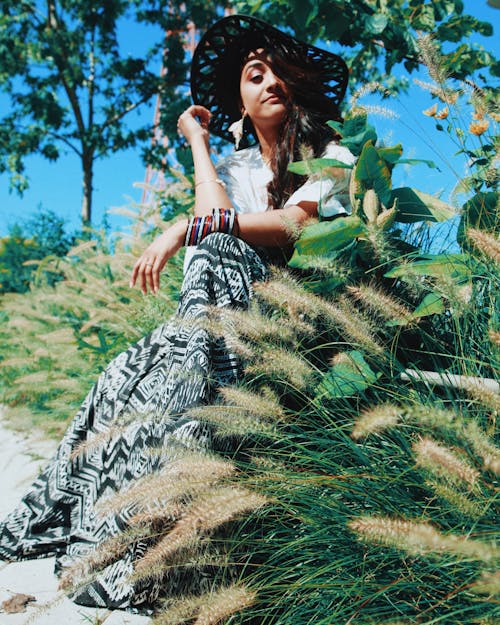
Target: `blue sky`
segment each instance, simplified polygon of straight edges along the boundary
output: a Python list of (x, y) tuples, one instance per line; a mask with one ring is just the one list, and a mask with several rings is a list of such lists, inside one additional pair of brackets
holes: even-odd
[[(434, 121), (422, 114), (422, 110), (429, 107), (432, 103), (430, 95), (415, 85), (408, 95), (382, 102), (375, 96), (363, 99), (359, 102), (390, 108), (397, 117), (372, 116), (371, 120), (376, 127), (380, 137), (390, 144), (402, 142), (406, 156), (434, 160), (439, 167), (439, 171), (420, 165), (405, 169), (400, 168), (396, 181), (397, 185), (415, 186), (430, 193), (441, 193), (442, 199), (448, 200), (457, 178), (464, 170), (464, 157), (452, 157), (456, 149), (449, 141), (446, 134), (434, 131)], [(23, 221), (34, 215), (40, 208), (52, 210), (66, 219), (69, 231), (80, 226), (81, 184), (80, 166), (77, 158), (67, 153), (54, 164), (37, 157), (30, 157), (26, 163), (31, 186), (20, 199), (17, 194), (8, 192), (8, 176), (0, 175), (0, 236), (5, 235), (12, 224)], [(110, 209), (130, 206), (141, 199), (141, 189), (134, 186), (144, 181), (145, 171), (138, 149), (119, 153), (98, 162), (95, 169), (94, 225), (99, 226)], [(500, 10), (488, 6), (486, 0), (464, 0), (465, 12), (493, 24), (497, 36), (486, 38), (474, 37), (476, 41), (499, 56), (500, 48), (498, 35), (500, 23)], [(136, 30), (132, 32), (125, 31), (125, 44), (133, 51), (148, 34)], [(120, 216), (108, 214), (108, 221), (112, 230), (127, 229), (127, 220)], [(143, 111), (150, 119), (153, 115), (153, 107)], [(423, 71), (419, 79), (427, 80)]]

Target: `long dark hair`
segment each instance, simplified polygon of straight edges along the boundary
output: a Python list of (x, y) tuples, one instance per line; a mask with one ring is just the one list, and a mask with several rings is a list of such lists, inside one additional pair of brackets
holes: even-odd
[(295, 161), (302, 160), (306, 157), (317, 158), (323, 154), (327, 145), (333, 140), (338, 140), (339, 136), (325, 124), (328, 120), (342, 121), (339, 109), (326, 94), (318, 69), (306, 60), (299, 58), (279, 46), (269, 51), (265, 51), (273, 72), (285, 85), (288, 93), (287, 104), (288, 111), (278, 136), (277, 147), (270, 164), (274, 176), (268, 185), (268, 201), (273, 209), (282, 208), (294, 191), (305, 182), (306, 177), (288, 171), (288, 166)]

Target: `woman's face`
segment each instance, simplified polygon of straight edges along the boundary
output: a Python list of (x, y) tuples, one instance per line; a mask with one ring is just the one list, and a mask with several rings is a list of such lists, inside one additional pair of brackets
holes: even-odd
[(288, 93), (285, 84), (274, 74), (271, 68), (268, 56), (263, 50), (259, 49), (249, 54), (241, 72), (240, 81), (240, 95), (243, 107), (256, 129), (278, 128), (286, 117)]

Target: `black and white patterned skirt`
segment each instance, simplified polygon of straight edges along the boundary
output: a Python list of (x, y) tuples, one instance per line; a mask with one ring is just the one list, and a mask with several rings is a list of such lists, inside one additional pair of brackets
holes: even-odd
[[(266, 263), (247, 243), (228, 235), (217, 233), (206, 238), (193, 254), (184, 278), (177, 315), (116, 357), (101, 374), (66, 433), (49, 465), (33, 484), (18, 506), (0, 525), (0, 557), (11, 561), (56, 555), (56, 571), (61, 571), (111, 537), (118, 535), (127, 525), (126, 512), (99, 517), (93, 509), (98, 501), (126, 488), (138, 479), (155, 472), (172, 458), (179, 441), (193, 442), (200, 447), (210, 447), (210, 429), (185, 415), (189, 408), (212, 401), (217, 387), (235, 382), (239, 375), (239, 360), (221, 338), (217, 339), (208, 332), (204, 323), (207, 306), (246, 308), (252, 295), (252, 283), (266, 277)], [(161, 583), (138, 584), (130, 581), (135, 561), (142, 556), (147, 545), (140, 539), (129, 546), (127, 551), (71, 596), (79, 604), (122, 608), (153, 602), (158, 594)], [(151, 448), (162, 450), (160, 454), (151, 454)]]

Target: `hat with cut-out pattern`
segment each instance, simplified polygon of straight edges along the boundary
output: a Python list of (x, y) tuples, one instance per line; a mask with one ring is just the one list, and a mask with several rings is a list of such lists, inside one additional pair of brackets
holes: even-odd
[[(309, 80), (313, 79), (325, 102), (331, 110), (338, 110), (346, 91), (348, 78), (348, 68), (343, 59), (337, 55), (303, 42), (259, 19), (245, 15), (232, 15), (221, 19), (211, 26), (201, 38), (196, 48), (191, 65), (191, 93), (194, 103), (206, 107), (212, 114), (209, 128), (211, 132), (229, 141), (234, 139), (228, 127), (241, 117), (239, 87), (241, 70), (249, 53), (262, 48), (272, 57), (274, 51), (278, 51), (280, 57), (286, 59), (286, 63), (293, 68), (300, 85), (300, 72)], [(246, 147), (255, 142), (251, 128), (246, 127), (239, 147)], [(307, 90), (300, 94), (300, 89), (294, 91), (294, 96), (297, 101), (307, 107)]]

